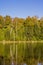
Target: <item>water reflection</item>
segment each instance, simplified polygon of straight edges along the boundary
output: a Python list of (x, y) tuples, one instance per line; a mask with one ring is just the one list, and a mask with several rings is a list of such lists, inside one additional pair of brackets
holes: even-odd
[(37, 65), (42, 65), (42, 63), (38, 63)]
[(28, 65), (26, 63), (22, 63), (19, 65)]
[(25, 62), (23, 65), (27, 65)]
[(11, 65), (15, 65), (14, 64), (13, 60)]

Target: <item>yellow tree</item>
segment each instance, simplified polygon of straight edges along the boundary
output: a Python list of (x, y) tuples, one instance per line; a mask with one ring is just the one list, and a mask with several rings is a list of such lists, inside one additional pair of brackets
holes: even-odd
[(4, 25), (4, 17), (0, 16), (0, 27), (1, 29)]
[(27, 38), (27, 40), (32, 40), (33, 36), (33, 27), (34, 23), (32, 21), (30, 17), (27, 17), (25, 21), (24, 22), (25, 31), (25, 35)]
[(12, 22), (12, 20), (10, 16), (6, 16), (5, 19), (5, 24), (8, 25)]
[(40, 24), (41, 30), (41, 37), (40, 35), (42, 41), (43, 39), (43, 16), (40, 20)]

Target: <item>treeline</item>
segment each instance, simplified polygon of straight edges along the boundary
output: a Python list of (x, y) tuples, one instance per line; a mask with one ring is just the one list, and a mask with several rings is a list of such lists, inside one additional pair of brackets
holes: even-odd
[(5, 16), (7, 17), (0, 16), (0, 40), (43, 40), (43, 17), (40, 19), (39, 20), (37, 16), (32, 17), (28, 16), (26, 19), (22, 18), (14, 17), (16, 18), (12, 18), (9, 16)]

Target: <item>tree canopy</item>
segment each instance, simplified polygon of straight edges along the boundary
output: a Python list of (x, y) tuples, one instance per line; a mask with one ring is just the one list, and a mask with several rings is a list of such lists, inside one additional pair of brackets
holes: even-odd
[(43, 17), (40, 19), (39, 20), (37, 16), (32, 17), (28, 16), (27, 18), (17, 18), (19, 17), (11, 18), (11, 17), (7, 15), (8, 16), (2, 17), (4, 16), (0, 16), (0, 37), (1, 35), (0, 40), (43, 40)]

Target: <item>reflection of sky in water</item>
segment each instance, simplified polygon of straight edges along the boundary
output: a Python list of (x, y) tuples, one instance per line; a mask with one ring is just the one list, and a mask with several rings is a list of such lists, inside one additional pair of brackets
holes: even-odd
[(41, 63), (38, 63), (38, 65), (41, 65)]
[(11, 65), (14, 65), (13, 61)]
[(27, 65), (25, 62), (23, 65)]

